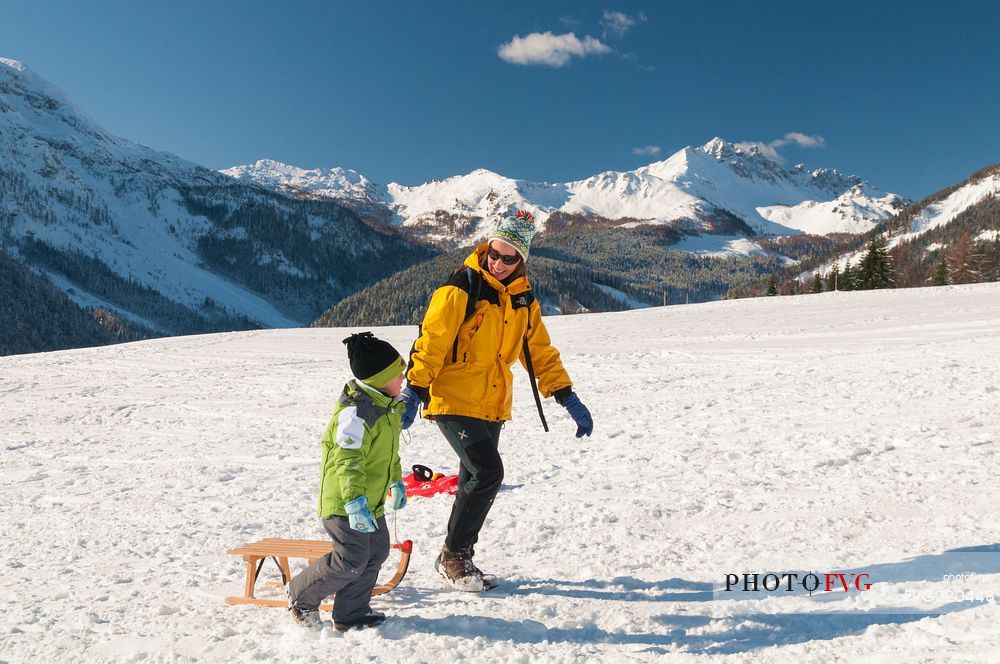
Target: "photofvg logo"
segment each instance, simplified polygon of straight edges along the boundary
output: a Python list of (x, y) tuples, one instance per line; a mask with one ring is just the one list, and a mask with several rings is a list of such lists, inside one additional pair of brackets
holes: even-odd
[(789, 613), (873, 613), (903, 615), (940, 615), (985, 604), (995, 604), (1000, 596), (1000, 545), (982, 545), (851, 568), (814, 571), (726, 572), (713, 587), (713, 600), (732, 601), (731, 611), (764, 611), (760, 604), (777, 600), (787, 605), (778, 610)]
[(872, 586), (869, 573), (830, 572), (818, 574), (813, 572), (803, 573), (763, 573), (727, 574), (723, 592), (735, 592), (756, 593), (761, 591), (768, 592), (786, 592), (791, 593), (804, 591), (810, 595), (816, 592), (836, 592), (868, 591)]

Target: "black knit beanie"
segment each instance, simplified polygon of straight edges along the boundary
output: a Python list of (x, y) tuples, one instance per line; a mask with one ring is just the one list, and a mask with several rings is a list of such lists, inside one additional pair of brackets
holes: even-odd
[(375, 388), (380, 389), (405, 370), (405, 364), (401, 357), (392, 345), (375, 337), (370, 331), (353, 334), (342, 341), (347, 347), (349, 361), (352, 372), (356, 378)]

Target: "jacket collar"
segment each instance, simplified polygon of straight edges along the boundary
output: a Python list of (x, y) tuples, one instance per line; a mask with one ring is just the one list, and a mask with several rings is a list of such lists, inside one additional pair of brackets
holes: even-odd
[(396, 399), (358, 380), (352, 379), (345, 385), (344, 392), (349, 395), (353, 396), (358, 394), (366, 396), (376, 405), (384, 409), (388, 409), (401, 402)]
[(486, 252), (489, 242), (484, 242), (477, 247), (466, 259), (464, 265), (480, 272), (484, 280), (495, 289), (501, 292), (506, 289), (512, 296), (532, 289), (526, 276), (519, 277), (506, 286), (490, 274), (488, 270), (484, 269), (480, 266), (480, 260), (482, 256)]

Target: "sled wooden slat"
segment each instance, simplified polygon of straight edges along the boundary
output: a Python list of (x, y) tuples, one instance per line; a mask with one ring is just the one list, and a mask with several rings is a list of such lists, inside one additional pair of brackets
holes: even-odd
[[(268, 558), (274, 558), (280, 567), (284, 577), (281, 582), (282, 587), (291, 577), (289, 558), (306, 559), (310, 564), (331, 551), (332, 543), (328, 540), (299, 540), (275, 538), (267, 538), (229, 550), (228, 554), (241, 555), (246, 564), (246, 573), (244, 597), (227, 597), (225, 601), (229, 605), (244, 604), (277, 607), (287, 607), (286, 600), (255, 598), (254, 591), (262, 561)], [(392, 578), (386, 583), (375, 587), (371, 594), (378, 595), (388, 593), (400, 583), (407, 572), (412, 549), (412, 540), (406, 540), (402, 543), (390, 545), (401, 552), (398, 568)], [(331, 610), (333, 605), (326, 603), (320, 606), (324, 610)]]

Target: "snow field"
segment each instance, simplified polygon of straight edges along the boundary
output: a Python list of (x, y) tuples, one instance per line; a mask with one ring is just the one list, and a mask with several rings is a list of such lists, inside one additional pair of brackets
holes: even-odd
[[(514, 418), (502, 433), (506, 480), (477, 547), (477, 564), (505, 579), (501, 587), (480, 596), (444, 591), (431, 565), (443, 537), (451, 500), (414, 498), (391, 527), (416, 543), (410, 573), (399, 588), (372, 604), (392, 616), (379, 630), (308, 638), (278, 609), (224, 605), (224, 596), (242, 594), (244, 564), (225, 550), (267, 536), (319, 539), (323, 533), (315, 514), (320, 436), (349, 371), (342, 340), (349, 330), (293, 329), (161, 339), (119, 346), (0, 358), (0, 523), (5, 581), (0, 587), (0, 661), (420, 661), (435, 662), (748, 661), (1000, 661), (997, 603), (913, 601), (906, 591), (940, 591), (949, 549), (964, 547), (980, 552), (979, 583), (1000, 597), (996, 473), (1000, 432), (1000, 284), (758, 299), (545, 319), (581, 397), (595, 415), (595, 435), (578, 441), (568, 415), (550, 399), (544, 402), (551, 432), (542, 432), (523, 371), (516, 369)], [(838, 596), (819, 603), (805, 596), (724, 596), (715, 590), (731, 572), (871, 570), (873, 594)], [(420, 421), (400, 450), (404, 467), (417, 462), (454, 473), (457, 462), (433, 423)], [(375, 329), (405, 354), (416, 328)], [(270, 561), (261, 577), (277, 578)]]

